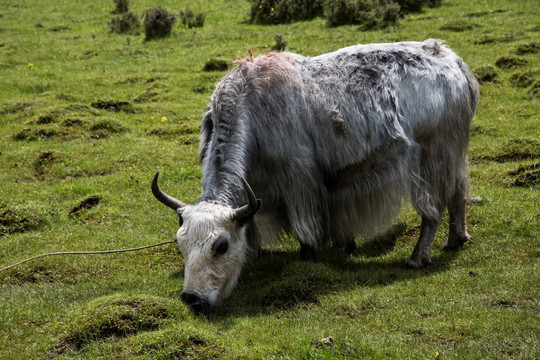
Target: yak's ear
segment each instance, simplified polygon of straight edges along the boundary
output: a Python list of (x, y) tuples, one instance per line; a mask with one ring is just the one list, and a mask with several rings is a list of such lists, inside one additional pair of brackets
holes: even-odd
[(262, 201), (259, 199), (257, 199), (257, 207), (255, 211), (250, 215), (242, 219), (238, 220), (238, 224), (241, 226), (243, 226), (247, 224), (252, 220), (254, 216), (259, 210), (262, 204)]

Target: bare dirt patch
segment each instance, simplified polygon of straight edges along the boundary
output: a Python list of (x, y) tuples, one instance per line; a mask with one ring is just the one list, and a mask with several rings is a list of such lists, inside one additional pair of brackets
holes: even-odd
[(34, 163), (35, 176), (39, 179), (44, 179), (47, 172), (48, 168), (53, 162), (56, 158), (56, 154), (52, 151), (46, 151), (44, 152), (40, 152)]
[(502, 146), (500, 153), (493, 155), (484, 155), (474, 158), (475, 161), (493, 161), (501, 163), (505, 162), (526, 160), (535, 159), (540, 157), (540, 142), (534, 140), (516, 139), (512, 139)]
[(60, 334), (54, 344), (54, 351), (62, 353), (69, 349), (81, 350), (88, 343), (105, 339), (126, 337), (137, 333), (157, 329), (165, 324), (167, 319), (173, 318), (180, 319), (182, 314), (168, 299), (142, 295), (133, 295), (117, 294), (96, 299), (88, 304), (85, 308), (66, 318), (65, 323), (61, 325)]
[(133, 100), (136, 103), (155, 102), (159, 100), (159, 95), (161, 94), (157, 91), (153, 87), (148, 89), (147, 89), (138, 94)]
[(511, 75), (509, 78), (510, 83), (514, 86), (524, 88), (528, 87), (536, 81), (540, 80), (540, 70), (530, 70), (528, 71), (518, 72)]
[(62, 121), (60, 125), (68, 128), (80, 127), (84, 126), (87, 122), (85, 120), (77, 118), (67, 118)]
[(30, 263), (29, 265), (25, 265), (11, 270), (5, 273), (0, 274), (0, 282), (5, 284), (20, 285), (26, 283), (51, 283), (60, 282), (66, 284), (74, 284), (77, 282), (77, 278), (80, 276), (80, 272), (72, 268), (64, 266), (61, 269), (56, 266), (36, 263)]
[(70, 140), (74, 138), (73, 129), (69, 128), (59, 128), (56, 126), (45, 126), (47, 127), (31, 128), (24, 128), (13, 136), (13, 140), (24, 141), (31, 141), (44, 140), (52, 138), (55, 138), (61, 141)]
[(521, 44), (517, 45), (514, 51), (517, 55), (532, 54), (533, 54), (537, 53), (540, 49), (540, 44), (536, 42), (531, 42), (529, 43)]
[(536, 80), (532, 85), (528, 92), (531, 96), (535, 96), (536, 98), (540, 92), (540, 80)]
[(317, 264), (302, 262), (298, 262), (293, 266), (287, 266), (286, 275), (274, 282), (267, 285), (260, 294), (263, 297), (259, 300), (262, 306), (270, 306), (280, 309), (285, 309), (303, 303), (310, 303), (319, 304), (318, 296), (323, 293), (330, 291), (333, 284), (338, 284), (342, 281), (337, 274), (323, 264)]
[(22, 102), (23, 103), (18, 103), (10, 104), (4, 107), (0, 112), (1, 115), (12, 114), (24, 111), (31, 106), (31, 104)]
[(538, 187), (540, 184), (540, 164), (536, 163), (531, 165), (525, 166), (520, 166), (517, 170), (509, 172), (509, 175), (513, 178), (511, 183), (513, 186), (526, 187)]
[(480, 45), (493, 43), (497, 40), (496, 39), (489, 35), (482, 35), (484, 36), (480, 36), (477, 40), (474, 41), (475, 44)]
[(182, 124), (180, 125), (168, 126), (164, 127), (160, 127), (153, 129), (148, 132), (149, 135), (159, 136), (160, 137), (171, 138), (183, 135), (198, 134), (199, 132), (199, 127), (194, 125)]
[(112, 112), (121, 112), (119, 111), (125, 112), (132, 113), (133, 109), (130, 103), (126, 101), (103, 100), (97, 100), (91, 104), (92, 107), (98, 109), (106, 110)]
[(122, 342), (121, 348), (129, 355), (133, 357), (144, 353), (147, 358), (164, 359), (191, 359), (195, 360), (210, 359), (219, 359), (228, 358), (224, 349), (218, 345), (212, 336), (208, 336), (192, 328), (185, 328), (175, 327), (139, 333), (126, 339)]
[(498, 72), (496, 68), (492, 65), (489, 64), (485, 65), (481, 65), (473, 70), (473, 72), (475, 76), (479, 83), (493, 82), (497, 77), (498, 76)]
[(97, 121), (89, 128), (90, 132), (90, 138), (95, 139), (100, 139), (105, 138), (112, 134), (117, 134), (122, 133), (127, 131), (127, 128), (118, 121), (113, 119), (103, 119), (98, 121)]
[(98, 196), (96, 195), (92, 195), (82, 200), (80, 203), (73, 207), (69, 213), (69, 216), (74, 217), (76, 216), (80, 216), (84, 210), (87, 210), (92, 208), (96, 206), (100, 203), (102, 199)]
[(10, 206), (4, 202), (0, 202), (0, 236), (2, 236), (10, 234), (26, 232), (39, 229), (43, 224), (43, 219), (35, 211), (27, 209)]
[(228, 62), (222, 59), (218, 59), (212, 58), (206, 62), (203, 68), (203, 70), (208, 72), (213, 71), (226, 71), (228, 68)]
[(451, 21), (445, 24), (440, 27), (440, 30), (443, 30), (457, 32), (462, 32), (476, 28), (479, 25), (460, 19), (456, 19), (458, 20)]
[(528, 62), (524, 59), (514, 56), (510, 55), (507, 55), (500, 57), (496, 60), (495, 65), (500, 68), (503, 69), (511, 69), (516, 67), (520, 67), (526, 65)]
[(54, 32), (60, 32), (68, 30), (70, 30), (70, 27), (63, 25), (55, 25), (49, 29), (49, 31)]

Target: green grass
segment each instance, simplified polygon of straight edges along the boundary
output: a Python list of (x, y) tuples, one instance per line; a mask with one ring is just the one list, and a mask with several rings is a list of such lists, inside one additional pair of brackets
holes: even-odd
[[(432, 250), (434, 266), (411, 272), (402, 267), (419, 235), (419, 217), (408, 207), (400, 216), (401, 225), (394, 236), (360, 244), (359, 256), (349, 257), (331, 248), (320, 253), (320, 264), (299, 262), (297, 241), (291, 240), (265, 248), (262, 258), (245, 268), (240, 282), (230, 298), (209, 319), (195, 317), (177, 300), (182, 288), (183, 259), (173, 245), (120, 255), (43, 258), (0, 274), (0, 359), (83, 358), (145, 359), (192, 358), (287, 358), (332, 359), (336, 358), (415, 359), (441, 359), (540, 359), (539, 175), (540, 133), (538, 89), (539, 79), (540, 10), (536, 1), (481, 0), (446, 0), (441, 7), (409, 15), (396, 27), (363, 33), (355, 26), (327, 28), (323, 19), (278, 26), (247, 25), (249, 2), (241, 0), (180, 1), (131, 1), (130, 10), (139, 15), (152, 6), (161, 5), (176, 14), (187, 7), (207, 14), (203, 28), (186, 29), (177, 24), (167, 39), (144, 42), (144, 36), (109, 33), (114, 1), (4, 1), (0, 10), (0, 267), (46, 252), (133, 247), (172, 239), (176, 231), (176, 216), (152, 197), (149, 184), (156, 171), (161, 171), (161, 187), (186, 202), (196, 201), (201, 191), (197, 141), (199, 124), (214, 85), (226, 72), (202, 70), (209, 60), (224, 59), (230, 67), (237, 56), (270, 52), (279, 33), (290, 51), (312, 56), (357, 43), (444, 39), (471, 67), (496, 72), (496, 76), (481, 84), (481, 100), (473, 126), (470, 148), (471, 193), (483, 199), (467, 208), (471, 241), (458, 253), (443, 253), (442, 248), (447, 232), (447, 217), (443, 221)], [(98, 198), (89, 207), (80, 204)], [(320, 341), (331, 336), (334, 343)]]

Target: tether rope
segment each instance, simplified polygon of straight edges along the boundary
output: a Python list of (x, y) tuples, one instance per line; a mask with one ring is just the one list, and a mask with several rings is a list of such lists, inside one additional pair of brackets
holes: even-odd
[(0, 270), (2, 272), (14, 267), (18, 266), (22, 264), (38, 258), (51, 256), (58, 255), (79, 255), (102, 254), (120, 253), (141, 250), (154, 247), (160, 246), (171, 243), (176, 242), (176, 239), (172, 240), (155, 244), (134, 248), (121, 249), (113, 250), (89, 251), (82, 251), (60, 252), (48, 253), (39, 255), (32, 257), (11, 265)]

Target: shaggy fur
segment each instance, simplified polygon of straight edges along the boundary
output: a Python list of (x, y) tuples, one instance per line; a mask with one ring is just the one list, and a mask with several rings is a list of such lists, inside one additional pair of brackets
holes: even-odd
[[(429, 252), (442, 212), (448, 207), (451, 221), (448, 247), (458, 247), (469, 238), (465, 226), (465, 200), (468, 188), (467, 153), (469, 130), (479, 97), (478, 85), (469, 68), (456, 54), (436, 40), (420, 42), (357, 45), (312, 58), (289, 53), (272, 53), (240, 60), (238, 66), (229, 72), (216, 87), (209, 111), (204, 115), (201, 133), (200, 154), (203, 165), (203, 192), (200, 203), (215, 203), (233, 210), (248, 201), (240, 179), (244, 176), (263, 203), (253, 222), (241, 227), (241, 234), (231, 234), (231, 241), (247, 242), (245, 234), (258, 234), (266, 241), (286, 233), (292, 233), (306, 249), (313, 249), (328, 241), (353, 249), (355, 236), (372, 234), (386, 228), (399, 211), (403, 199), (410, 200), (422, 217), (421, 237), (406, 265), (418, 268), (430, 262)], [(251, 243), (244, 250), (258, 250), (257, 241), (250, 235)], [(199, 241), (188, 236), (180, 236), (178, 241)], [(244, 258), (233, 265), (240, 269)], [(188, 275), (203, 281), (191, 270)], [(231, 275), (233, 284), (240, 271)]]

